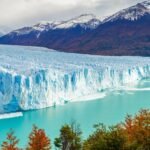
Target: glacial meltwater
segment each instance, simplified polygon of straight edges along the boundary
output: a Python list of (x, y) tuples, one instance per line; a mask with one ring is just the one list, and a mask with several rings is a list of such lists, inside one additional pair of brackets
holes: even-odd
[(7, 119), (0, 120), (0, 143), (6, 138), (6, 134), (11, 127), (15, 131), (15, 135), (20, 139), (20, 146), (25, 147), (27, 143), (29, 133), (31, 132), (32, 126), (34, 123), (39, 127), (44, 129), (48, 135), (52, 140), (59, 135), (59, 130), (62, 125), (66, 123), (70, 123), (74, 120), (79, 123), (83, 132), (83, 139), (89, 135), (93, 130), (93, 125), (97, 123), (103, 123), (107, 125), (113, 125), (120, 122), (124, 120), (124, 119), (127, 114), (131, 114), (133, 115), (138, 112), (142, 108), (150, 108), (150, 80), (144, 81), (139, 84), (136, 88), (130, 88), (126, 90), (122, 90), (114, 91), (107, 92), (105, 97), (100, 99), (88, 101), (84, 101), (71, 103), (68, 103), (62, 106), (57, 106), (39, 110), (31, 111), (24, 112), (22, 117)]

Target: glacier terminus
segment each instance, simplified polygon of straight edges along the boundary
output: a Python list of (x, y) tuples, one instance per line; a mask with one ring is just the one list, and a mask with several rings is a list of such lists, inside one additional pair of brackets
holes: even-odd
[(123, 87), (129, 86), (131, 84), (136, 84), (140, 81), (146, 78), (150, 78), (150, 57), (137, 57), (121, 56), (123, 57), (115, 56), (102, 56), (86, 55), (70, 53), (66, 53), (39, 47), (19, 46), (14, 46), (0, 45), (0, 109), (0, 113), (9, 112), (13, 112), (26, 110), (43, 108), (62, 104), (76, 100), (82, 100), (82, 97), (84, 97), (96, 94), (100, 94), (107, 90), (116, 89)]

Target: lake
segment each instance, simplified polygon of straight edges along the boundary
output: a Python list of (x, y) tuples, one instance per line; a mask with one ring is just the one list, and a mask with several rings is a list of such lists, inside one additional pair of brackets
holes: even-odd
[(88, 101), (75, 102), (73, 103), (68, 103), (62, 106), (58, 106), (44, 109), (25, 112), (23, 113), (23, 117), (7, 119), (0, 120), (0, 143), (5, 139), (6, 135), (10, 128), (14, 129), (16, 135), (20, 140), (20, 146), (24, 147), (27, 142), (29, 133), (31, 132), (32, 126), (34, 124), (38, 125), (37, 126), (46, 130), (47, 134), (52, 140), (59, 135), (59, 130), (63, 124), (67, 123), (71, 123), (72, 119), (79, 123), (83, 132), (83, 138), (87, 137), (93, 130), (93, 125), (97, 123), (103, 123), (107, 125), (113, 125), (120, 122), (124, 120), (124, 119), (127, 114), (131, 114), (133, 115), (138, 112), (142, 108), (150, 108), (150, 80), (144, 81), (139, 84), (136, 88), (131, 88), (127, 90), (112, 91), (108, 92), (105, 97), (100, 99)]

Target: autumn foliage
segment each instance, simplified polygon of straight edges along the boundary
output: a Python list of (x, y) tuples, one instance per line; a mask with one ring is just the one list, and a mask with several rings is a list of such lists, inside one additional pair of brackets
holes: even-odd
[(88, 138), (84, 143), (83, 146), (83, 150), (150, 150), (150, 110), (142, 110), (134, 117), (127, 115), (127, 116), (124, 123), (121, 123), (115, 126), (112, 126), (107, 128), (105, 125), (101, 124), (95, 125), (95, 132), (91, 135)]
[(133, 149), (146, 150), (150, 150), (150, 111), (148, 110), (141, 110), (133, 119), (132, 117), (128, 115), (126, 118), (125, 123), (122, 124), (122, 129), (126, 138), (126, 145), (128, 149)]
[(3, 142), (1, 147), (3, 147), (0, 149), (5, 150), (19, 150), (19, 147), (18, 149), (17, 145), (19, 142), (19, 141), (16, 137), (15, 135), (14, 137), (14, 131), (13, 130), (9, 130), (11, 131), (7, 134), (7, 137), (6, 141)]
[[(83, 141), (81, 137), (82, 132), (81, 131), (79, 125), (77, 125), (74, 121), (73, 123), (69, 125), (67, 124), (62, 126), (60, 130), (60, 134), (59, 137), (55, 138), (54, 145), (56, 150), (150, 150), (150, 111), (149, 109), (147, 110), (143, 110), (139, 111), (139, 113), (133, 117), (129, 115), (127, 115), (124, 122), (116, 125), (108, 127), (103, 124), (97, 124), (93, 126), (95, 130), (87, 139)], [(43, 129), (40, 129), (34, 125), (32, 131), (29, 136), (29, 141), (26, 149), (29, 150), (50, 150), (51, 148), (51, 144), (50, 140)], [(14, 135), (14, 133), (11, 129), (10, 131), (7, 135), (7, 140), (2, 143), (1, 148), (3, 150), (20, 150), (18, 147), (19, 140)]]
[(38, 129), (34, 124), (32, 131), (29, 136), (29, 140), (27, 150), (50, 150), (51, 148), (50, 144), (50, 140), (46, 135), (44, 130), (42, 129)]

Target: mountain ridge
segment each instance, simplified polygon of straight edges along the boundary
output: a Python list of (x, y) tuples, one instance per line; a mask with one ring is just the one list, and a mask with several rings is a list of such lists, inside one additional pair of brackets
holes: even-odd
[(62, 51), (69, 52), (82, 53), (104, 55), (131, 55), (150, 56), (150, 32), (149, 28), (150, 24), (150, 1), (148, 0), (143, 2), (122, 10), (106, 18), (102, 21), (95, 16), (91, 14), (85, 14), (75, 18), (66, 21), (56, 22), (46, 22), (37, 24), (32, 27), (26, 27), (12, 32), (0, 38), (0, 43), (5, 44), (23, 45), (40, 46), (56, 49)]

